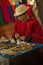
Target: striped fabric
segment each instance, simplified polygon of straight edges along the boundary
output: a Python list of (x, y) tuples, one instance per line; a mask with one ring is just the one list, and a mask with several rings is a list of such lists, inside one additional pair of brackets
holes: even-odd
[(5, 22), (11, 22), (12, 21), (10, 15), (7, 7), (3, 4), (1, 6), (3, 15)]
[(0, 25), (5, 24), (6, 24), (3, 17), (2, 12), (0, 7)]
[[(7, 22), (13, 22), (14, 20), (14, 18), (11, 6), (10, 5), (7, 1), (4, 0), (4, 2), (2, 2), (0, 6), (1, 6), (2, 10), (3, 17), (6, 23)], [(9, 11), (10, 10), (12, 11)]]
[(12, 20), (14, 20), (14, 16), (13, 12), (12, 7), (11, 5), (8, 5), (8, 9)]

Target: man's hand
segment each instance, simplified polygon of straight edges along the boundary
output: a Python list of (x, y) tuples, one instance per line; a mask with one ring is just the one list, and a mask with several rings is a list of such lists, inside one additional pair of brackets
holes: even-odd
[(21, 36), (20, 39), (24, 41), (26, 40), (26, 36)]
[(16, 39), (20, 38), (20, 37), (19, 33), (16, 33), (15, 36)]

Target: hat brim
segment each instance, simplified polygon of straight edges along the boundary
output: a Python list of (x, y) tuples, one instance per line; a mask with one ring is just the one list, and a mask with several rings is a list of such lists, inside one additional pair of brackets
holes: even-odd
[(20, 13), (14, 13), (14, 16), (19, 16), (26, 12), (29, 8), (28, 6), (27, 9)]

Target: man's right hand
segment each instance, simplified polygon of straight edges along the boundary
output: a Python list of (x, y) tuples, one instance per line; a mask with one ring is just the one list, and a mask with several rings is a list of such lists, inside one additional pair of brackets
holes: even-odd
[(16, 33), (15, 36), (16, 39), (20, 38), (20, 37), (19, 33)]

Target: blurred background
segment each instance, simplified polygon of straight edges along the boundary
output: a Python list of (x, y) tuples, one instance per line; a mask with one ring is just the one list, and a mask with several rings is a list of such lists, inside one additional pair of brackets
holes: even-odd
[[(15, 8), (18, 6), (22, 4), (28, 4), (28, 5), (32, 5), (32, 11), (34, 15), (39, 20), (39, 23), (41, 24), (42, 28), (43, 29), (43, 0), (0, 0), (0, 38), (1, 36), (9, 36), (12, 35), (14, 29), (15, 23), (16, 23), (16, 17), (14, 17)], [(7, 64), (8, 65), (8, 60), (7, 59), (0, 56), (0, 65), (6, 65)], [(4, 60), (6, 60), (4, 61)], [(5, 61), (7, 61), (5, 62)]]

